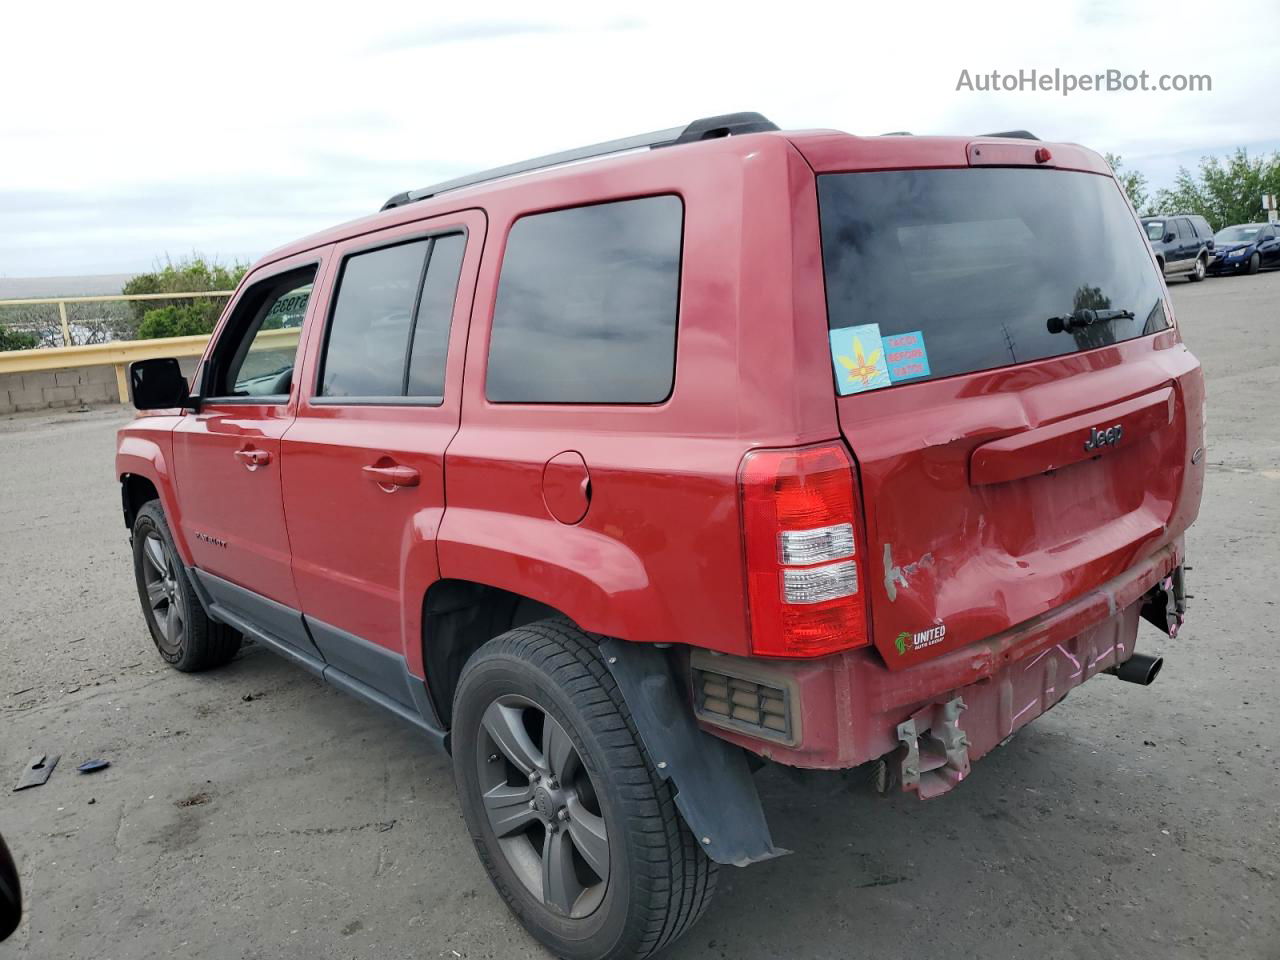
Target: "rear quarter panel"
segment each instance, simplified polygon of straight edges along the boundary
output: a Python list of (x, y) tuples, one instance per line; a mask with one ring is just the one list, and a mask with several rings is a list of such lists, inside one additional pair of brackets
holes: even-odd
[[(790, 446), (838, 436), (829, 376), (794, 376), (794, 370), (826, 369), (826, 332), (821, 288), (809, 282), (820, 265), (811, 246), (793, 243), (797, 231), (818, 235), (812, 173), (785, 137), (760, 134), (604, 162), (490, 193), (484, 202), (490, 225), (468, 340), (461, 429), (447, 451), (446, 466), (447, 507), (439, 535), (441, 576), (479, 581), (532, 597), (563, 611), (585, 628), (635, 641), (684, 643), (730, 652), (747, 653), (747, 628), (736, 474), (744, 452), (753, 446)], [(636, 406), (492, 404), (485, 397), (485, 372), (498, 277), (508, 232), (521, 215), (587, 203), (663, 194), (678, 194), (684, 203), (684, 235), (674, 389), (666, 402)], [(546, 461), (568, 450), (580, 453), (590, 473), (591, 505), (579, 524), (557, 522), (544, 501), (541, 478)]]

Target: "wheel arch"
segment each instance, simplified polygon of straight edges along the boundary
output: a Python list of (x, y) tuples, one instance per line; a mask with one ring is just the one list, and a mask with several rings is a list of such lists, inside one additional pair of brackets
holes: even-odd
[(462, 579), (440, 579), (430, 585), (422, 600), (422, 660), (428, 694), (437, 717), (445, 731), (451, 727), (454, 697), (463, 668), (472, 655), (488, 641), (514, 628), (543, 619), (557, 616), (573, 622), (564, 612), (536, 598), (479, 581)]
[(116, 458), (116, 474), (121, 484), (122, 511), (125, 523), (131, 529), (138, 511), (147, 502), (158, 499), (169, 523), (171, 534), (182, 561), (188, 566), (192, 565), (192, 556), (181, 530), (179, 506), (175, 494), (172, 474), (166, 449), (153, 437), (142, 434), (121, 434)]

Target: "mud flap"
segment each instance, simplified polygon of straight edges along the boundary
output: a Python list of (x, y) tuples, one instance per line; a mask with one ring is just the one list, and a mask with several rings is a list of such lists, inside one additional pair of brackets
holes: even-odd
[(791, 852), (774, 846), (744, 751), (699, 729), (665, 652), (654, 647), (607, 638), (599, 644), (608, 666), (624, 696), (642, 740), (661, 777), (676, 786), (676, 806), (709, 857), (719, 864), (744, 866)]

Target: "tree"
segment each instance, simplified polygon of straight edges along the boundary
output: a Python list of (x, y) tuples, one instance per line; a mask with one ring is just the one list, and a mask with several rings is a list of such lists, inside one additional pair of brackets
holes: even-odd
[[(197, 255), (174, 261), (168, 259), (158, 270), (133, 277), (121, 291), (127, 295), (190, 292), (223, 291), (234, 289), (246, 271), (248, 265), (237, 263), (227, 266)], [(226, 302), (224, 298), (193, 299), (185, 298), (176, 300), (135, 301), (131, 303), (137, 328), (137, 336), (142, 339), (211, 333)]]
[(1156, 197), (1161, 212), (1195, 214), (1205, 217), (1215, 230), (1230, 225), (1265, 220), (1266, 212), (1262, 205), (1262, 194), (1280, 192), (1280, 152), (1250, 158), (1245, 148), (1240, 147), (1224, 163), (1219, 157), (1209, 156), (1201, 159), (1198, 173), (1193, 174), (1184, 167), (1180, 168), (1173, 189), (1160, 190)]
[(1147, 206), (1149, 199), (1146, 177), (1140, 172), (1134, 171), (1122, 172), (1123, 164), (1121, 156), (1113, 153), (1105, 153), (1105, 159), (1113, 171), (1135, 211), (1141, 214)]

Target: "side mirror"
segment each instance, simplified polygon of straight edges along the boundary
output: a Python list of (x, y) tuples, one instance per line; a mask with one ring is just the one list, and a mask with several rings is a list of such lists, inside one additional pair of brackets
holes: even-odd
[(129, 368), (133, 404), (139, 411), (190, 407), (191, 399), (188, 390), (188, 383), (180, 368), (178, 360), (169, 357), (134, 361)]
[(22, 904), (20, 886), (16, 868), (13, 859), (1, 836), (0, 839), (0, 942), (12, 934), (19, 924), (22, 913)]
[(1167, 243), (1172, 242), (1175, 238), (1175, 234), (1172, 232), (1168, 232), (1162, 237), (1162, 242)]

